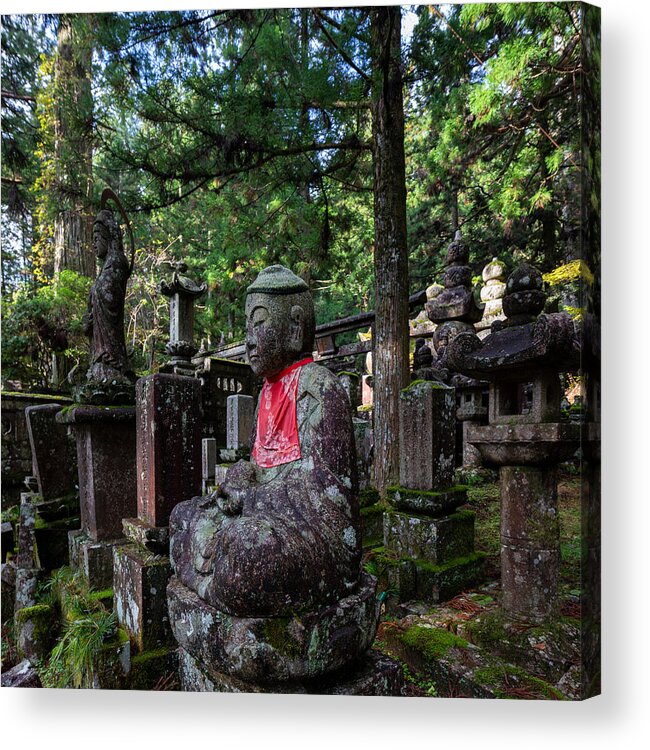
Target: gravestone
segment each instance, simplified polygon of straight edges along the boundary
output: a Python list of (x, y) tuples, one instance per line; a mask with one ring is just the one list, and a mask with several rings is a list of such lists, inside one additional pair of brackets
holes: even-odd
[(201, 442), (202, 448), (202, 493), (206, 495), (208, 487), (214, 485), (215, 481), (215, 468), (217, 461), (217, 447), (215, 438), (203, 438)]
[(400, 485), (389, 488), (388, 495), (393, 509), (384, 513), (384, 546), (389, 558), (388, 574), (390, 587), (395, 590), (398, 603), (416, 599), (432, 602), (447, 600), (479, 580), (482, 572), (483, 555), (474, 551), (474, 516), (473, 512), (456, 510), (467, 500), (466, 488), (454, 486), (455, 426), (455, 389), (437, 381), (417, 381), (400, 393)]
[(112, 586), (113, 574), (112, 568), (113, 554), (111, 549), (123, 539), (122, 519), (134, 516), (136, 512), (136, 475), (135, 408), (131, 406), (104, 406), (79, 404), (59, 412), (56, 417), (57, 422), (69, 426), (76, 438), (81, 514), (81, 529), (69, 533), (69, 552), (71, 565), (82, 571), (92, 587), (100, 589)]
[(201, 403), (200, 382), (194, 377), (159, 373), (140, 379), (136, 385), (137, 517), (123, 519), (123, 531), (129, 542), (114, 548), (114, 598), (118, 620), (129, 636), (134, 652), (149, 660), (155, 659), (163, 670), (173, 662), (172, 638), (165, 591), (171, 572), (168, 554), (170, 513), (177, 504), (200, 492), (201, 484)]
[(55, 416), (61, 409), (60, 404), (44, 404), (25, 408), (25, 415), (32, 454), (33, 472), (38, 482), (38, 492), (44, 502), (75, 492), (77, 476), (74, 448), (70, 443), (65, 426), (56, 422)]

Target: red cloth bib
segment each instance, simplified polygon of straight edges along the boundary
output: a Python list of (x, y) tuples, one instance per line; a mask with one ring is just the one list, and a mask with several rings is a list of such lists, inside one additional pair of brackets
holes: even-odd
[(260, 467), (270, 468), (301, 459), (301, 454), (297, 423), (297, 392), (301, 367), (314, 361), (311, 356), (293, 364), (273, 377), (266, 379), (262, 388), (257, 423), (256, 437), (251, 456)]

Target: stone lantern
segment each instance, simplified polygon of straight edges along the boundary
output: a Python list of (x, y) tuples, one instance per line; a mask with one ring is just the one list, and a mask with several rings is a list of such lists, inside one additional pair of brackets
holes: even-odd
[(159, 284), (159, 289), (162, 294), (170, 299), (170, 340), (164, 349), (172, 358), (160, 371), (169, 371), (179, 374), (193, 374), (194, 367), (191, 362), (191, 358), (198, 350), (194, 341), (194, 300), (204, 294), (208, 287), (205, 283), (198, 285), (191, 279), (183, 275), (188, 269), (187, 265), (183, 262), (175, 262), (171, 284), (164, 281)]
[(461, 333), (450, 343), (447, 354), (449, 366), (465, 375), (490, 381), (489, 425), (471, 424), (466, 438), (480, 451), (484, 462), (500, 467), (502, 606), (507, 615), (533, 622), (542, 622), (553, 614), (556, 599), (560, 560), (556, 466), (575, 452), (579, 444), (579, 425), (560, 421), (561, 389), (558, 372), (577, 370), (579, 363), (579, 346), (572, 319), (567, 313), (541, 314), (545, 301), (541, 274), (532, 266), (522, 265), (508, 277), (503, 305), (506, 320), (493, 323), (491, 334), (482, 341), (473, 333)]

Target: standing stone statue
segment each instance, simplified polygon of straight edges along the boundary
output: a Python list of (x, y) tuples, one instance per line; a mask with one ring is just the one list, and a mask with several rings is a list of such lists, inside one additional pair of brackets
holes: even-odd
[[(133, 238), (128, 220), (116, 195), (107, 188), (102, 194), (101, 207), (93, 226), (93, 249), (102, 263), (102, 267), (90, 290), (87, 309), (84, 319), (84, 331), (91, 341), (91, 361), (86, 384), (77, 389), (75, 396), (78, 401), (94, 403), (133, 403), (135, 375), (131, 368), (126, 350), (124, 331), (124, 309), (127, 283), (133, 269), (134, 255)], [(106, 206), (110, 199), (116, 203), (128, 227), (131, 239), (131, 260), (127, 260), (124, 252), (122, 232), (112, 210)]]

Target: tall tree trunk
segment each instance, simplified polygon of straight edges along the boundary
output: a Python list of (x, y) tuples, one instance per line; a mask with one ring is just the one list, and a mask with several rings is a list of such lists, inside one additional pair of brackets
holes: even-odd
[(373, 72), (372, 122), (373, 144), (375, 243), (374, 255), (376, 314), (373, 338), (374, 404), (374, 476), (377, 489), (381, 492), (398, 479), (399, 463), (399, 394), (408, 382), (408, 252), (407, 248), (403, 97), (401, 67), (401, 12), (399, 7), (378, 7), (373, 9), (371, 17)]
[(72, 270), (90, 277), (95, 277), (95, 260), (91, 245), (92, 221), (91, 204), (92, 182), (92, 124), (93, 110), (91, 86), (92, 47), (91, 42), (91, 16), (82, 14), (74, 16), (61, 15), (58, 28), (55, 79), (56, 114), (55, 119), (55, 169), (57, 210), (54, 222), (54, 275), (65, 269)]

